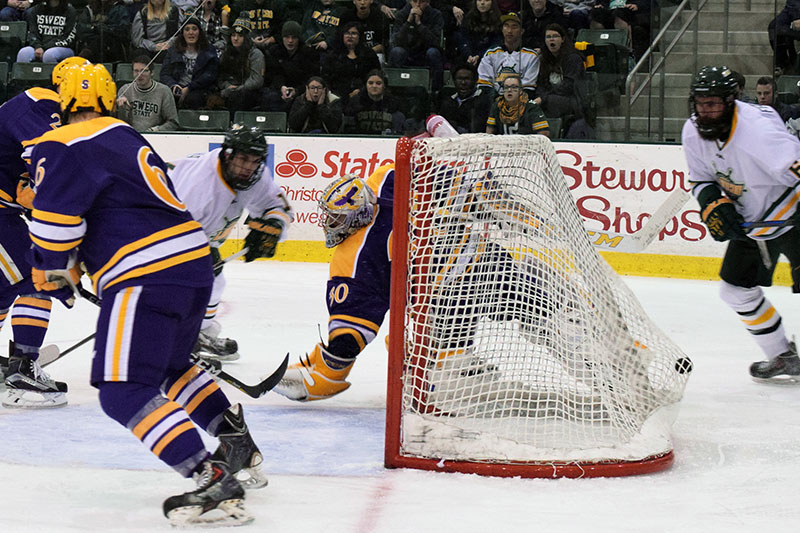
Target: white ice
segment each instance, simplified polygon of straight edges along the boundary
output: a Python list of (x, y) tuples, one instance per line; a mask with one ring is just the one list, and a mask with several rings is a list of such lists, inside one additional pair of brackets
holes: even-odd
[[(746, 369), (762, 355), (732, 312), (718, 299), (716, 283), (678, 280), (626, 278), (652, 318), (693, 358), (694, 366), (674, 431), (675, 464), (669, 471), (645, 476), (609, 479), (547, 480), (509, 479), (382, 468), (386, 361), (383, 339), (386, 328), (359, 358), (351, 375), (352, 388), (331, 401), (296, 404), (273, 393), (255, 401), (226, 386), (230, 399), (245, 403), (248, 422), (264, 454), (269, 487), (248, 493), (247, 506), (257, 520), (248, 530), (278, 533), (311, 532), (491, 532), (552, 531), (711, 532), (796, 531), (800, 517), (796, 495), (800, 465), (800, 388), (752, 383)], [(170, 530), (160, 508), (165, 497), (192, 489), (194, 485), (162, 465), (127, 431), (103, 414), (88, 380), (91, 349), (87, 345), (48, 368), (53, 377), (70, 383), (68, 407), (37, 412), (0, 409), (0, 533), (96, 531), (146, 532)], [(220, 315), (224, 335), (238, 339), (243, 359), (225, 368), (249, 383), (272, 371), (288, 351), (295, 358), (313, 347), (327, 320), (323, 297), (328, 267), (322, 264), (258, 262), (226, 265), (228, 285)], [(93, 331), (97, 311), (84, 300), (69, 312), (56, 303), (47, 342), (66, 348)], [(767, 289), (789, 332), (800, 332), (800, 309), (786, 286)], [(0, 335), (3, 344), (10, 335), (10, 324)]]

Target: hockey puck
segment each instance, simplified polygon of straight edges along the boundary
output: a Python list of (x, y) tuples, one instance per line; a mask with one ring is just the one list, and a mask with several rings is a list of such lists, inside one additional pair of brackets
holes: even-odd
[(693, 364), (691, 360), (687, 357), (682, 357), (677, 359), (675, 363), (675, 369), (678, 373), (683, 374), (691, 372), (693, 368)]

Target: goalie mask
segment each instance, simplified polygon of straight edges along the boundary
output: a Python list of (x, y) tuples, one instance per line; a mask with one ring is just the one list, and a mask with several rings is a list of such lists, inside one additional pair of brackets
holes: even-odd
[[(725, 140), (730, 135), (735, 105), (735, 98), (738, 91), (738, 83), (732, 71), (728, 67), (705, 66), (696, 75), (691, 86), (690, 103), (691, 119), (703, 139), (710, 140)], [(715, 117), (703, 116), (697, 111), (697, 99), (705, 97), (719, 97), (722, 101), (724, 108), (720, 116)]]
[(222, 173), (223, 178), (230, 187), (236, 190), (248, 190), (261, 178), (263, 165), (268, 153), (268, 144), (263, 131), (255, 127), (245, 127), (235, 123), (225, 136), (220, 154)]
[(374, 193), (361, 178), (354, 174), (348, 174), (335, 181), (324, 190), (322, 197), (319, 201), (320, 217), (320, 224), (323, 228), (325, 233), (325, 244), (327, 248), (332, 248), (344, 241), (345, 239), (370, 223), (374, 215), (374, 207), (377, 201)]

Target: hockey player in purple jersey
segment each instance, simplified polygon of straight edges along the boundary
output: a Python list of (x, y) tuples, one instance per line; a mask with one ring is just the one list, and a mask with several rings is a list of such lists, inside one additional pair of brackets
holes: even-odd
[[(240, 471), (252, 474), (262, 459), (244, 421), (241, 406), (232, 406), (211, 377), (189, 361), (214, 280), (208, 242), (199, 223), (192, 219), (167, 177), (165, 164), (143, 137), (127, 124), (111, 117), (117, 89), (102, 64), (70, 68), (60, 88), (61, 108), (65, 125), (36, 139), (30, 158), (35, 190), (31, 227), (33, 279), (37, 289), (57, 294), (67, 292), (80, 281), (79, 265), (85, 265), (97, 295), (101, 297), (90, 383), (99, 390), (100, 405), (106, 414), (127, 428), (161, 460), (183, 476), (196, 478), (197, 490), (168, 498), (162, 509), (173, 525), (241, 525), (253, 520), (243, 507), (244, 486), (234, 475)], [(221, 439), (213, 455), (206, 450), (196, 426)], [(253, 476), (246, 484), (255, 487), (266, 485), (266, 478)]]
[[(48, 328), (52, 303), (50, 297), (34, 289), (31, 277), (31, 268), (26, 255), (31, 245), (25, 214), (32, 206), (33, 193), (29, 186), (22, 155), (24, 142), (37, 137), (60, 125), (60, 110), (58, 94), (50, 89), (37, 87), (26, 90), (7, 101), (0, 109), (0, 229), (0, 325), (0, 329), (11, 311), (12, 340), (9, 344), (9, 367), (0, 369), (0, 374), (5, 374), (5, 385), (8, 391), (1, 403), (6, 407), (41, 408), (64, 406), (67, 402), (67, 384), (52, 379), (39, 368), (37, 358)], [(66, 68), (87, 62), (84, 58), (72, 57), (64, 60), (54, 67), (52, 78), (54, 87), (61, 83)], [(66, 305), (71, 306), (68, 296)]]

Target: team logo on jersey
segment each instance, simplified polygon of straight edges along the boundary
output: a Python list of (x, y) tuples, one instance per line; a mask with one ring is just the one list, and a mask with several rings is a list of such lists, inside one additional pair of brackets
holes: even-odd
[(311, 178), (317, 174), (318, 169), (315, 164), (308, 162), (308, 157), (305, 151), (299, 149), (295, 149), (287, 152), (285, 161), (276, 165), (275, 170), (276, 174), (282, 177), (287, 178), (294, 176), (296, 173), (299, 177), (306, 178)]
[(717, 178), (718, 182), (729, 198), (735, 200), (742, 196), (742, 194), (746, 191), (744, 183), (737, 183), (732, 179), (733, 169), (729, 167), (726, 172), (720, 170), (712, 163), (715, 173), (715, 177)]

